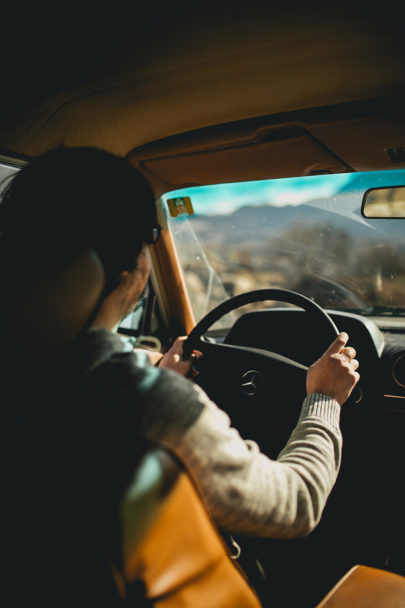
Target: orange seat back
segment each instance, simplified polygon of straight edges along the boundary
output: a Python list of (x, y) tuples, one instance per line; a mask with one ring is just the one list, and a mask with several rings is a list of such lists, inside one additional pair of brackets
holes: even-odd
[[(143, 501), (143, 535), (139, 531), (139, 527), (133, 523), (135, 512), (139, 506), (140, 495), (136, 491), (136, 484), (129, 487), (122, 504), (121, 517), (123, 536), (124, 569), (123, 576), (125, 586), (140, 580), (144, 583), (146, 597), (158, 608), (174, 608), (179, 606), (194, 608), (259, 608), (261, 604), (255, 592), (249, 584), (245, 575), (239, 567), (229, 556), (228, 549), (210, 517), (193, 483), (185, 472), (179, 472), (177, 479), (167, 495), (160, 500)], [(155, 485), (154, 496), (158, 498)], [(126, 595), (124, 587), (121, 594)]]
[(361, 565), (356, 565), (344, 576), (317, 606), (316, 608), (405, 608), (405, 577), (387, 571)]

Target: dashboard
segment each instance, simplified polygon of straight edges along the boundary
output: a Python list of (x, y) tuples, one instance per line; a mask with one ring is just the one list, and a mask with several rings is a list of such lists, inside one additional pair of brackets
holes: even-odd
[[(405, 323), (403, 328), (398, 327), (382, 330), (372, 319), (353, 313), (331, 310), (326, 310), (340, 331), (346, 331), (349, 336), (349, 344), (355, 348), (360, 365), (359, 370), (361, 378), (353, 400), (359, 404), (366, 400), (375, 401), (377, 396), (382, 407), (405, 413)], [(271, 308), (246, 313), (237, 320), (225, 338), (224, 343), (263, 349), (275, 352), (307, 366), (311, 365), (322, 353), (325, 347), (318, 328), (304, 311), (296, 308)]]

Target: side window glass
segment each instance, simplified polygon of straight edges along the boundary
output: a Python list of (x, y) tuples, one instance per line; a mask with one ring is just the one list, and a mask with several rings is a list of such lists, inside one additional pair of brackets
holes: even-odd
[(12, 177), (19, 171), (20, 167), (3, 162), (0, 156), (0, 203), (1, 199), (2, 193)]
[(151, 350), (160, 351), (162, 344), (154, 335), (162, 326), (162, 320), (159, 311), (155, 294), (153, 289), (151, 280), (150, 279), (133, 311), (126, 316), (121, 322), (118, 332), (129, 337), (133, 340), (133, 344)]
[(119, 330), (128, 330), (125, 333), (136, 336), (141, 333), (145, 322), (146, 310), (148, 301), (148, 297), (150, 294), (150, 288), (148, 283), (145, 289), (132, 312), (129, 313), (121, 322)]

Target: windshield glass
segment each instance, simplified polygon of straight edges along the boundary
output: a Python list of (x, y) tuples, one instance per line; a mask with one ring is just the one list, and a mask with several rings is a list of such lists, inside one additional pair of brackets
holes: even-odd
[(370, 188), (405, 184), (405, 170), (383, 172), (350, 173), (236, 183), (188, 188), (169, 193), (163, 197), (167, 212), (169, 227), (173, 235), (195, 316), (197, 321), (216, 305), (227, 298), (249, 290), (272, 287), (300, 292), (326, 308), (379, 315), (383, 314), (396, 315), (405, 314), (405, 225), (402, 219), (370, 219), (362, 216), (361, 207), (364, 192)]

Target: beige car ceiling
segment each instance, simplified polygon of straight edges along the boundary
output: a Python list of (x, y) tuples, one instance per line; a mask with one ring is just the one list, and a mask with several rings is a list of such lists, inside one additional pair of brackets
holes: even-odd
[[(386, 149), (400, 149), (405, 143), (405, 128), (403, 98), (405, 82), (405, 40), (401, 18), (368, 8), (355, 9), (347, 3), (302, 3), (255, 2), (249, 3), (206, 3), (164, 13), (158, 18), (159, 9), (144, 10), (143, 20), (112, 18), (111, 31), (86, 30), (86, 22), (69, 32), (70, 47), (63, 36), (58, 47), (58, 32), (42, 28), (37, 38), (28, 27), (17, 38), (18, 60), (9, 52), (0, 105), (0, 151), (4, 154), (32, 157), (58, 145), (95, 145), (125, 156), (135, 149), (134, 162), (151, 175), (157, 190), (184, 184), (237, 179), (245, 172), (247, 178), (254, 178), (393, 166)], [(311, 113), (311, 108), (326, 108), (322, 113)], [(226, 123), (249, 120), (228, 128)], [(207, 132), (177, 135), (207, 128)], [(341, 110), (336, 104), (347, 104)]]

